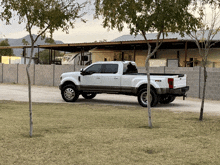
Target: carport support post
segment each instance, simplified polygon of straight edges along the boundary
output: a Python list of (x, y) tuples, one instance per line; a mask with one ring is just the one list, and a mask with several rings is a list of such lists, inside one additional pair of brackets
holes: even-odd
[(81, 50), (81, 65), (84, 65), (84, 46)]
[(84, 65), (83, 59), (84, 57), (84, 46), (81, 50), (81, 54), (80, 65)]
[(24, 60), (24, 64), (26, 64), (26, 49), (27, 48), (23, 47), (23, 54)]
[(56, 55), (56, 51), (54, 49), (54, 57), (53, 61), (55, 62), (53, 62), (55, 65)]
[(50, 64), (52, 64), (52, 61), (53, 51), (51, 47), (50, 59)]
[(135, 45), (134, 48), (134, 59), (133, 59), (135, 63), (136, 50)]
[(39, 64), (39, 45), (38, 48), (38, 59), (37, 62), (38, 60), (37, 64)]
[(121, 61), (124, 61), (124, 52), (122, 52), (122, 57)]
[(185, 43), (185, 68), (187, 65), (187, 40)]

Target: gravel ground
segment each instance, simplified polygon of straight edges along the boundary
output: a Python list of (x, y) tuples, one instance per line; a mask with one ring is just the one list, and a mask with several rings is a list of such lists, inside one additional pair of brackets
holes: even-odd
[[(78, 100), (73, 104), (83, 104), (87, 103), (98, 104), (102, 104), (122, 106), (132, 106), (141, 107), (138, 103), (137, 98), (133, 96), (116, 95), (108, 94), (98, 94), (95, 98), (91, 100), (87, 100), (83, 98), (80, 96)], [(65, 103), (61, 96), (60, 91), (57, 87), (37, 86), (33, 85), (32, 88), (32, 102), (51, 103)], [(0, 100), (22, 101), (27, 102), (28, 102), (28, 86), (26, 85), (8, 84), (0, 84)], [(179, 111), (200, 112), (201, 100), (202, 99), (192, 98), (186, 98), (186, 100), (184, 100), (180, 97), (170, 104), (166, 105), (159, 104), (156, 108), (155, 106), (154, 109), (169, 109), (169, 110), (178, 112)], [(205, 105), (204, 112), (213, 115), (220, 115), (220, 101), (209, 100), (205, 100)]]

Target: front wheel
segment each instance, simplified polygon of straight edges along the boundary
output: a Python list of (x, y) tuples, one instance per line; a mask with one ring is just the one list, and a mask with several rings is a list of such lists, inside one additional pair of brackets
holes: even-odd
[(174, 101), (176, 97), (177, 96), (167, 95), (163, 95), (161, 96), (160, 97), (159, 102), (162, 104), (168, 104)]
[[(141, 106), (146, 107), (147, 107), (148, 103), (147, 96), (147, 89), (141, 89), (139, 93), (138, 94), (138, 101)], [(157, 105), (158, 103), (158, 98), (156, 94), (153, 90), (150, 90), (151, 107), (153, 107)]]
[(79, 95), (79, 93), (75, 86), (71, 85), (68, 85), (64, 87), (61, 91), (62, 98), (67, 102), (74, 102), (78, 99)]
[(86, 99), (93, 99), (96, 95), (96, 93), (84, 93), (83, 91), (82, 96)]

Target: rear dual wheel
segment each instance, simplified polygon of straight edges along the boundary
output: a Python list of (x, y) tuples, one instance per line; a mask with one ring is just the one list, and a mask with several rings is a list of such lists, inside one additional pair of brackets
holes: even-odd
[[(147, 89), (143, 88), (145, 89), (141, 89), (138, 94), (138, 101), (141, 106), (146, 107), (148, 106), (148, 100), (147, 93)], [(151, 88), (150, 92), (151, 106), (152, 107), (153, 107), (157, 105), (158, 103), (158, 98), (156, 93)]]

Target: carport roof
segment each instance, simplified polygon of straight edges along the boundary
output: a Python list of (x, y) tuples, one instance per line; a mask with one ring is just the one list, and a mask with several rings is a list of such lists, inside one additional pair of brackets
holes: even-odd
[[(88, 51), (95, 48), (104, 49), (126, 50), (133, 49), (143, 49), (147, 49), (147, 45), (145, 40), (144, 40), (143, 36), (139, 35), (136, 36), (132, 35), (123, 35), (109, 42), (100, 42), (80, 43), (68, 43), (64, 44), (44, 45), (39, 45), (34, 47), (37, 48), (56, 50), (70, 52), (78, 52), (84, 50), (84, 51)], [(170, 33), (172, 32), (166, 34), (169, 34), (167, 35), (166, 35), (162, 45), (161, 45), (160, 49), (183, 49), (185, 48), (185, 44), (187, 41), (188, 45), (187, 48), (197, 48), (196, 44), (194, 42), (191, 38), (191, 37), (185, 34), (183, 38), (180, 34), (176, 33)], [(149, 39), (150, 44), (151, 42), (153, 46), (156, 42), (156, 37), (157, 33), (149, 33), (145, 36)], [(0, 47), (0, 49), (21, 48), (19, 49), (30, 48), (30, 46), (29, 46), (8, 46), (4, 47)], [(212, 40), (216, 41), (220, 39), (220, 32), (218, 32)], [(219, 43), (214, 46), (216, 47), (220, 47), (220, 43)], [(204, 36), (208, 35), (208, 31), (206, 31)]]
[[(109, 49), (122, 49), (120, 50), (129, 49), (133, 49), (134, 46), (141, 46), (145, 45), (146, 47), (146, 41), (144, 40), (132, 40), (130, 41), (117, 41), (103, 42), (99, 42), (81, 43), (75, 43), (63, 44), (45, 45), (41, 45), (35, 46), (35, 48), (48, 49), (63, 51), (70, 52), (78, 52), (84, 50), (84, 51), (88, 51), (92, 49), (97, 48), (104, 49), (102, 48)], [(17, 49), (31, 48), (31, 46), (0, 46), (0, 49), (10, 49), (10, 48), (14, 49), (19, 48)], [(167, 39), (163, 40), (164, 43), (168, 43), (179, 42), (177, 39), (173, 38), (174, 39)], [(156, 40), (151, 40), (148, 42), (152, 43), (156, 43)]]
[[(101, 42), (81, 43), (64, 44), (48, 45), (38, 45), (39, 48), (50, 49), (64, 51), (70, 52), (74, 52), (81, 51), (81, 50), (88, 51), (92, 49), (97, 48), (104, 49), (102, 48), (109, 49), (130, 49), (127, 47), (132, 47), (137, 46), (146, 45), (146, 41), (142, 40), (132, 40), (130, 41), (119, 41)], [(163, 41), (164, 43), (169, 42), (178, 42), (178, 40), (176, 39), (166, 39)], [(156, 43), (156, 40), (151, 40), (148, 42), (152, 43)]]

